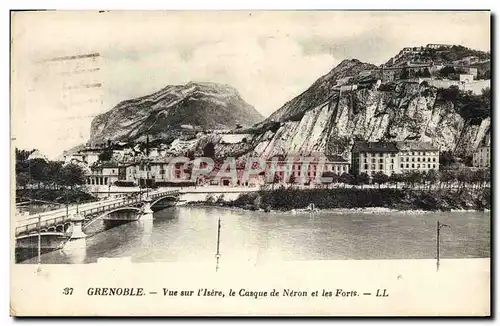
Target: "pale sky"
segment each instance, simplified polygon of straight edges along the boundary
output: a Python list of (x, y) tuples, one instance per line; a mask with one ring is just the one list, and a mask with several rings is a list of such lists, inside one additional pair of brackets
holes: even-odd
[[(116, 12), (55, 12), (15, 13), (12, 19), (12, 130), (15, 146), (22, 148), (37, 148), (50, 157), (54, 157), (66, 149), (88, 140), (92, 116), (109, 110), (120, 101), (148, 94), (171, 84), (184, 84), (190, 81), (209, 81), (229, 84), (236, 88), (244, 99), (266, 117), (285, 103), (305, 90), (318, 78), (329, 71), (344, 59), (354, 58), (377, 65), (383, 63), (406, 46), (418, 46), (430, 43), (459, 44), (479, 50), (490, 51), (490, 12), (335, 12), (331, 11), (265, 12), (156, 12), (150, 11)], [(104, 59), (103, 68), (98, 76), (104, 86), (98, 90), (103, 100), (103, 105), (65, 106), (59, 103), (60, 93), (53, 91), (28, 92), (28, 85), (34, 77), (33, 63), (53, 57), (85, 54), (99, 52)]]

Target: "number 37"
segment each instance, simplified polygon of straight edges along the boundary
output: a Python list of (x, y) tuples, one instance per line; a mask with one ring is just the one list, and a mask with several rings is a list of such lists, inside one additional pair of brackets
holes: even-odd
[(73, 293), (73, 288), (69, 288), (67, 287), (63, 289), (63, 294), (66, 295), (72, 295)]

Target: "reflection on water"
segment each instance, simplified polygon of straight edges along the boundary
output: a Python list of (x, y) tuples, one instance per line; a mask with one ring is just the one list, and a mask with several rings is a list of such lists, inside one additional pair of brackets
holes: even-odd
[[(490, 214), (485, 212), (461, 213), (456, 212), (415, 214), (405, 213), (341, 213), (323, 212), (314, 214), (270, 213), (240, 211), (217, 208), (176, 207), (157, 212), (153, 221), (136, 221), (120, 225), (103, 232), (95, 232), (85, 240), (85, 245), (52, 252), (42, 255), (42, 263), (92, 263), (101, 258), (131, 257), (133, 262), (177, 261), (186, 262), (213, 262), (216, 249), (217, 221), (220, 216), (222, 225), (220, 242), (221, 261), (260, 263), (284, 260), (384, 259), (435, 258), (435, 236), (437, 220), (450, 225), (452, 229), (443, 229), (441, 236), (441, 258), (490, 257)], [(37, 257), (23, 263), (37, 263)]]

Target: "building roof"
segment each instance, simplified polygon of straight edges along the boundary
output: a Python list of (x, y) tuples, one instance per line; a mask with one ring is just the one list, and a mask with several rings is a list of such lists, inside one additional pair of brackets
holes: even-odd
[(372, 142), (362, 141), (358, 141), (354, 143), (352, 150), (354, 152), (397, 152), (399, 151), (397, 147), (395, 142)]
[(326, 155), (328, 162), (334, 162), (347, 163), (349, 162), (342, 157), (343, 156), (337, 155)]
[(437, 148), (433, 146), (431, 142), (413, 141), (399, 141), (395, 143), (397, 147), (400, 151), (438, 151), (438, 149)]

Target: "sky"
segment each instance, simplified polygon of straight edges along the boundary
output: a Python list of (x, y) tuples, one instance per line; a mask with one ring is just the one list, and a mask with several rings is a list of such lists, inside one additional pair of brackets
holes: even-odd
[[(267, 117), (285, 103), (305, 90), (318, 78), (327, 73), (343, 60), (353, 58), (378, 65), (385, 62), (406, 46), (418, 46), (430, 43), (458, 44), (485, 51), (490, 51), (490, 12), (429, 12), (297, 11), (240, 11), (176, 12), (142, 11), (82, 12), (14, 12), (11, 23), (12, 89), (11, 128), (14, 145), (19, 148), (36, 148), (52, 158), (72, 147), (88, 140), (90, 133), (90, 123), (93, 117), (109, 110), (121, 101), (151, 93), (169, 85), (185, 84), (191, 81), (208, 81), (229, 84), (238, 90), (242, 98)], [(75, 97), (75, 90), (65, 96), (46, 70), (40, 70), (40, 62), (54, 57), (78, 55), (98, 52), (102, 59), (99, 71), (89, 77), (103, 86), (80, 98), (100, 98), (100, 102), (77, 104), (63, 100), (63, 96)]]

